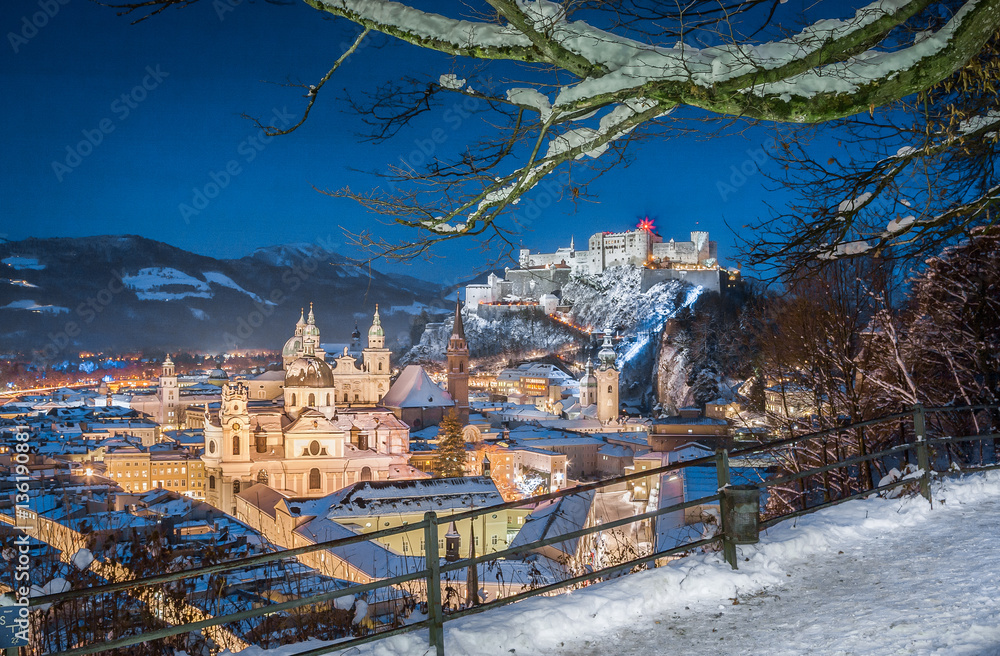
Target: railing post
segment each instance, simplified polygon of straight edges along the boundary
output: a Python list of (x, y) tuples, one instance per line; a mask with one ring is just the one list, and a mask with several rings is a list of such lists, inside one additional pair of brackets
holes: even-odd
[(730, 524), (730, 517), (731, 513), (730, 502), (723, 489), (730, 485), (730, 477), (728, 455), (728, 450), (723, 448), (715, 451), (718, 488), (721, 496), (720, 501), (720, 519), (723, 538), (723, 556), (733, 569), (738, 569), (737, 564), (735, 545), (732, 541), (732, 528)]
[(438, 545), (438, 518), (435, 512), (431, 511), (425, 513), (426, 526), (424, 539), (425, 547), (424, 551), (426, 567), (428, 571), (427, 582), (427, 599), (428, 617), (430, 621), (429, 632), (429, 645), (435, 648), (437, 656), (444, 656), (443, 619), (443, 612), (441, 594), (441, 583), (440, 560)]
[(926, 424), (924, 410), (922, 404), (915, 404), (913, 411), (913, 418), (916, 443), (917, 461), (918, 466), (921, 470), (922, 474), (919, 481), (920, 492), (923, 497), (932, 503), (929, 485), (930, 466), (929, 459), (928, 447), (926, 439)]

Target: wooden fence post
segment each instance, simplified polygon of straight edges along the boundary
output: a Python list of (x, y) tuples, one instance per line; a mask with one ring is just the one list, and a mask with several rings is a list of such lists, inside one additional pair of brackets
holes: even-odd
[(730, 483), (730, 475), (727, 449), (717, 449), (715, 453), (718, 487), (720, 495), (720, 520), (723, 537), (723, 556), (733, 569), (738, 569), (735, 545), (732, 541), (732, 528), (730, 524), (730, 502), (727, 496), (723, 491)]
[(424, 544), (425, 563), (428, 571), (427, 582), (427, 601), (428, 617), (430, 621), (429, 632), (429, 645), (435, 647), (436, 656), (444, 656), (443, 619), (443, 612), (441, 594), (441, 584), (440, 559), (438, 545), (438, 518), (435, 512), (431, 511), (424, 514), (426, 522)]
[(919, 481), (920, 493), (927, 500), (932, 503), (929, 486), (930, 478), (930, 468), (928, 447), (926, 439), (926, 424), (924, 410), (922, 404), (915, 404), (913, 411), (913, 417), (918, 466), (921, 470), (921, 476)]

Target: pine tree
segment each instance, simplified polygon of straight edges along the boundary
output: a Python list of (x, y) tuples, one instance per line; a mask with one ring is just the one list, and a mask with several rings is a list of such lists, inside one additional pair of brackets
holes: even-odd
[(465, 450), (465, 442), (463, 436), (463, 427), (455, 410), (451, 409), (446, 413), (439, 426), (439, 441), (437, 447), (437, 456), (434, 461), (433, 468), (436, 475), (440, 477), (458, 477), (464, 475), (466, 455)]

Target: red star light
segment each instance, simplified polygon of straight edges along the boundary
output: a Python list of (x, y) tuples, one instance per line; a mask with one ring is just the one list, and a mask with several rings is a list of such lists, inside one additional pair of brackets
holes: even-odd
[(655, 231), (655, 226), (654, 221), (647, 216), (640, 220), (637, 225), (637, 229), (644, 230), (652, 235)]

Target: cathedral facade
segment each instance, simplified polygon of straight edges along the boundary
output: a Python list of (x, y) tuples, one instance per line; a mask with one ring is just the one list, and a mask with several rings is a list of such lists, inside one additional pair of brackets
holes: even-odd
[(409, 467), (409, 427), (386, 409), (374, 407), (389, 389), (389, 352), (377, 308), (360, 363), (346, 352), (334, 360), (334, 367), (326, 362), (312, 308), (308, 317), (301, 316), (292, 338), (287, 341), (283, 350), (284, 370), (283, 405), (252, 402), (248, 382), (239, 380), (223, 386), (221, 404), (217, 412), (206, 412), (204, 461), (206, 480), (206, 501), (227, 512), (235, 513), (236, 494), (258, 482), (295, 496), (320, 497), (359, 481), (412, 478), (423, 475)]

